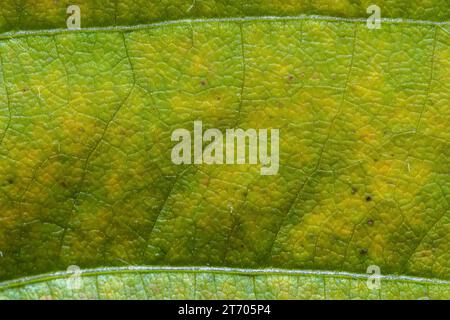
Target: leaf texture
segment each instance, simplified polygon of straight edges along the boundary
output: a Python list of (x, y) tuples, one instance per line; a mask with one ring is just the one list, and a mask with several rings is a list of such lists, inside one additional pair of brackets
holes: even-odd
[[(65, 16), (56, 11), (35, 25), (30, 21), (47, 7), (27, 5), (20, 21), (11, 6), (2, 7), (4, 21), (0, 38), (0, 279), (6, 281), (0, 289), (0, 297), (68, 297), (75, 293), (60, 288), (63, 278), (10, 287), (8, 280), (67, 269), (71, 265), (89, 268), (136, 265), (145, 266), (206, 266), (251, 269), (277, 268), (365, 274), (368, 265), (380, 266), (382, 274), (437, 279), (435, 283), (387, 280), (386, 287), (375, 293), (367, 290), (364, 279), (335, 275), (247, 275), (218, 272), (154, 272), (94, 274), (85, 277), (88, 297), (112, 298), (117, 293), (108, 286), (118, 286), (118, 298), (136, 297), (351, 298), (448, 298), (450, 274), (450, 145), (450, 62), (448, 4), (437, 1), (425, 11), (418, 5), (403, 11), (397, 6), (388, 6), (392, 17), (431, 18), (443, 22), (383, 21), (381, 29), (369, 30), (364, 21), (285, 15), (318, 13), (349, 17), (364, 17), (363, 5), (322, 10), (320, 6), (264, 2), (221, 9), (219, 0), (213, 6), (204, 1), (190, 14), (177, 13), (188, 4), (172, 7), (148, 3), (166, 11), (136, 18), (137, 10), (107, 10), (96, 16), (96, 10), (86, 9), (88, 25), (101, 28), (75, 31), (39, 29), (62, 27), (57, 17)], [(260, 176), (260, 165), (174, 165), (171, 161), (171, 132), (180, 127), (191, 131), (194, 120), (202, 120), (205, 128), (280, 128), (280, 169), (276, 176)], [(141, 283), (158, 283), (160, 287), (155, 293)], [(151, 22), (198, 16), (192, 21)], [(218, 278), (218, 289), (211, 287), (212, 276)], [(130, 27), (103, 27), (116, 24)]]

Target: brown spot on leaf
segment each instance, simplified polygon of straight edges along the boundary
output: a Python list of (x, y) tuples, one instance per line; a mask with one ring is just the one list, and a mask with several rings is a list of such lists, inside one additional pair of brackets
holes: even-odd
[(201, 182), (203, 185), (207, 186), (209, 185), (209, 181), (210, 181), (209, 177), (206, 177), (202, 179)]

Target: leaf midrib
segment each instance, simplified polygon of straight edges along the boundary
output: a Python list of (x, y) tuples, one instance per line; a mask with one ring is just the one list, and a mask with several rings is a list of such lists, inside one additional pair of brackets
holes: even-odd
[[(98, 27), (90, 27), (78, 29), (69, 29), (63, 28), (32, 30), (10, 31), (0, 34), (0, 40), (4, 40), (29, 36), (45, 36), (66, 33), (86, 33), (109, 32), (117, 32), (141, 30), (167, 26), (172, 26), (188, 24), (193, 24), (217, 22), (259, 22), (266, 21), (270, 22), (310, 20), (317, 21), (333, 22), (366, 23), (367, 18), (347, 18), (331, 16), (311, 15), (298, 15), (296, 16), (254, 16), (234, 17), (212, 18), (182, 19), (162, 21), (146, 24), (114, 26)], [(450, 25), (450, 21), (436, 21), (394, 18), (380, 18), (381, 23), (415, 25), (444, 26)]]
[[(108, 275), (127, 274), (132, 273), (136, 274), (159, 273), (169, 272), (172, 273), (194, 273), (198, 274), (205, 273), (211, 273), (227, 275), (235, 275), (258, 276), (264, 275), (291, 276), (326, 276), (336, 278), (359, 279), (368, 279), (372, 274), (355, 273), (342, 271), (315, 270), (299, 269), (285, 269), (273, 268), (261, 269), (241, 268), (219, 267), (195, 266), (179, 266), (175, 267), (167, 266), (127, 266), (123, 267), (109, 267), (86, 269), (82, 269), (80, 276), (85, 277)], [(67, 271), (55, 272), (9, 280), (0, 283), (0, 291), (3, 290), (52, 280), (65, 278), (73, 275), (73, 272)], [(421, 284), (450, 285), (450, 280), (435, 278), (416, 277), (407, 275), (400, 275), (391, 274), (378, 276), (380, 280), (410, 283)]]

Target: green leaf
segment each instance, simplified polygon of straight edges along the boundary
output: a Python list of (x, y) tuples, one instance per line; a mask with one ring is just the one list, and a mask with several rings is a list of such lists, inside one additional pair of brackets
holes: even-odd
[[(380, 4), (382, 17), (417, 19), (401, 21), (383, 20), (381, 29), (368, 29), (364, 20), (366, 4), (314, 5), (296, 1), (258, 1), (226, 7), (222, 2), (183, 2), (174, 6), (145, 2), (155, 10), (139, 12), (133, 1), (118, 1), (118, 8), (101, 7), (98, 1), (80, 1), (83, 27), (92, 29), (65, 31), (65, 3), (49, 8), (22, 1), (20, 6), (2, 6), (0, 45), (0, 276), (0, 298), (78, 297), (161, 298), (449, 298), (450, 264), (450, 147), (450, 88), (449, 7), (444, 1), (431, 1), (426, 10), (412, 2), (406, 10), (389, 0)], [(195, 120), (201, 120), (205, 128), (280, 129), (280, 167), (277, 175), (262, 176), (259, 165), (175, 165), (171, 160), (171, 133), (180, 127), (192, 131)], [(72, 265), (91, 270), (83, 274), (84, 290), (68, 290), (64, 274), (29, 277), (65, 270)], [(380, 290), (370, 290), (366, 285), (367, 267), (377, 265), (383, 276)], [(119, 266), (143, 266), (123, 275)], [(344, 19), (303, 14), (335, 15)], [(265, 269), (290, 270), (274, 274)], [(204, 266), (194, 272), (188, 266)], [(166, 268), (184, 266), (176, 272)]]
[[(158, 21), (174, 20), (188, 18), (204, 18), (258, 16), (293, 16), (302, 14), (319, 15), (354, 18), (364, 18), (368, 16), (366, 9), (375, 2), (368, 0), (335, 2), (327, 0), (314, 1), (296, 0), (226, 0), (160, 0), (156, 1), (148, 0), (119, 0), (115, 1), (103, 0), (77, 0), (76, 4), (80, 7), (82, 19), (81, 28), (120, 25), (127, 25), (146, 24)], [(38, 4), (33, 0), (3, 0), (0, 9), (0, 31), (40, 29), (66, 28), (66, 11), (68, 6), (75, 3), (67, 0), (51, 1), (42, 1)], [(376, 4), (382, 9), (382, 18), (397, 18), (439, 21), (448, 21), (450, 17), (450, 10), (447, 0), (431, 0), (421, 1), (415, 0), (406, 2), (395, 0), (377, 0)]]
[(440, 281), (429, 279), (405, 277), (381, 277), (382, 284), (377, 288), (369, 289), (367, 275), (345, 273), (281, 270), (260, 270), (217, 268), (166, 268), (126, 267), (85, 270), (76, 281), (73, 273), (58, 273), (23, 279), (6, 283), (0, 294), (0, 299), (171, 299), (400, 299), (450, 299), (450, 281)]

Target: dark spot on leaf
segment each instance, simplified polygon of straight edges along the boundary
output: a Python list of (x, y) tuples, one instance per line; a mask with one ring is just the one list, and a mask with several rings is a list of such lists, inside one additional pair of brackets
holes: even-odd
[(362, 249), (360, 249), (359, 252), (360, 255), (367, 255), (368, 251), (368, 249), (364, 248)]
[(290, 74), (288, 77), (288, 80), (291, 81), (294, 79), (294, 76)]
[(7, 183), (11, 185), (12, 184), (14, 183), (14, 179), (12, 178), (8, 178), (7, 181)]
[(375, 223), (374, 222), (372, 219), (368, 219), (367, 222), (368, 225), (371, 226)]
[(219, 101), (220, 99), (221, 101), (221, 97), (219, 95), (216, 99)]
[(201, 80), (200, 82), (201, 86), (206, 86), (206, 80)]
[(365, 200), (368, 202), (372, 201), (372, 197), (369, 195), (367, 196), (366, 196)]
[(66, 182), (64, 181), (62, 181), (58, 184), (60, 184), (60, 186), (66, 189), (68, 186)]
[(357, 193), (358, 189), (356, 187), (352, 187), (351, 190), (351, 194), (353, 194), (353, 195)]
[(206, 177), (201, 180), (202, 185), (207, 186), (208, 186), (210, 181), (209, 178), (210, 177)]

